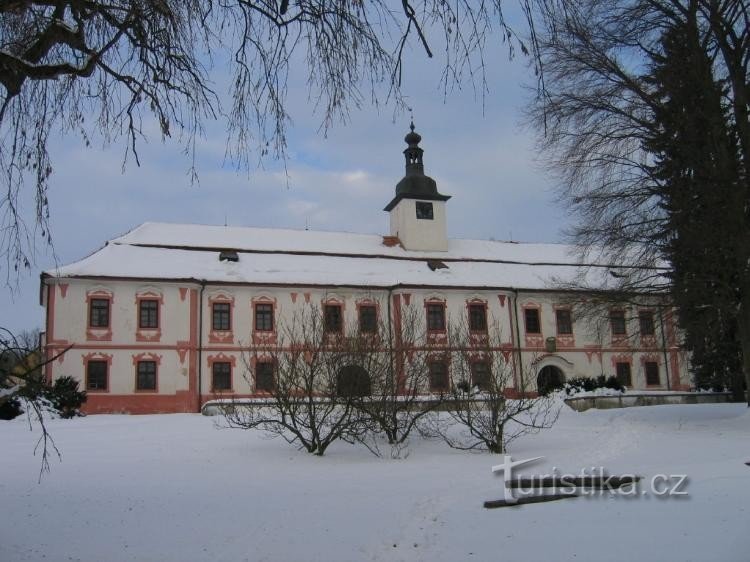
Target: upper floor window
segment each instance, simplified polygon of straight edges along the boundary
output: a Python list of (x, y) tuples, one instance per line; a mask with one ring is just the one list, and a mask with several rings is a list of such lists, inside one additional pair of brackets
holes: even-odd
[(610, 312), (610, 322), (612, 335), (619, 336), (627, 335), (626, 323), (625, 316), (625, 312), (621, 310), (614, 310)]
[(541, 334), (540, 319), (540, 312), (538, 308), (524, 308), (525, 320), (525, 325), (526, 333), (531, 334)]
[(629, 387), (632, 386), (631, 368), (631, 364), (628, 362), (617, 362), (616, 365), (616, 377), (618, 381), (621, 385)]
[(273, 331), (274, 313), (273, 304), (257, 303), (255, 306), (255, 331)]
[(556, 315), (557, 335), (569, 335), (573, 334), (572, 323), (571, 311), (567, 309), (556, 309)]
[(159, 301), (154, 299), (141, 299), (139, 302), (139, 328), (144, 329), (154, 329), (158, 328), (159, 322), (158, 307), (159, 309)]
[(427, 304), (426, 308), (427, 320), (427, 327), (428, 331), (445, 331), (446, 326), (445, 317), (445, 308), (444, 304), (440, 303), (438, 304)]
[(429, 381), (430, 391), (435, 392), (444, 392), (449, 389), (448, 370), (447, 365), (445, 361), (433, 361), (428, 364), (429, 372)]
[(256, 363), (256, 391), (272, 392), (274, 389), (274, 366), (272, 362), (268, 361)]
[(136, 390), (156, 390), (157, 386), (156, 384), (157, 370), (156, 361), (140, 361), (137, 363)]
[(212, 329), (216, 331), (229, 331), (231, 328), (231, 308), (230, 303), (217, 302), (212, 304)]
[(365, 333), (377, 333), (377, 310), (375, 305), (361, 305), (359, 308), (359, 324), (360, 332)]
[(231, 375), (231, 364), (228, 362), (214, 362), (212, 365), (212, 391), (226, 391), (231, 390), (232, 386)]
[(469, 327), (470, 331), (481, 332), (487, 332), (486, 306), (483, 304), (471, 304), (469, 307)]
[(649, 311), (640, 311), (639, 315), (639, 319), (640, 331), (641, 336), (655, 336), (655, 326), (654, 321), (653, 312)]
[(108, 389), (108, 362), (101, 360), (88, 360), (86, 367), (86, 389), (89, 391), (99, 391)]
[(110, 321), (110, 303), (109, 299), (93, 298), (90, 300), (89, 311), (89, 326), (95, 328), (108, 328)]
[(433, 204), (430, 202), (416, 201), (416, 218), (424, 220), (434, 220)]
[(659, 367), (657, 362), (648, 361), (644, 364), (646, 379), (646, 385), (653, 386), (660, 385)]
[(324, 306), (324, 328), (326, 333), (338, 333), (342, 332), (343, 327), (342, 306), (337, 304), (329, 304)]

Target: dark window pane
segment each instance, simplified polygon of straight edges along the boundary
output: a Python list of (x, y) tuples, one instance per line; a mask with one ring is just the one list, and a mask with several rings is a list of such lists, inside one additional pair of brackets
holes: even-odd
[(660, 385), (660, 380), (658, 363), (654, 362), (646, 362), (645, 367), (646, 381), (647, 385)]
[(483, 332), (487, 330), (486, 308), (484, 304), (474, 304), (469, 306), (469, 327), (471, 331), (481, 331)]
[(630, 363), (622, 362), (618, 362), (616, 365), (616, 373), (617, 379), (620, 384), (628, 387), (632, 386), (631, 381), (631, 367)]
[(488, 390), (490, 386), (490, 375), (491, 373), (489, 363), (482, 361), (476, 362), (471, 365), (472, 377), (472, 385), (478, 387), (482, 390)]
[(273, 306), (270, 304), (255, 304), (255, 329), (259, 331), (273, 331)]
[(137, 367), (137, 371), (136, 390), (156, 390), (156, 362), (152, 361), (139, 361)]
[(215, 391), (231, 390), (231, 364), (227, 362), (217, 362), (212, 364), (212, 390)]
[(325, 305), (324, 312), (324, 325), (325, 331), (330, 333), (334, 332), (339, 333), (342, 331), (342, 307), (339, 305)]
[(571, 313), (570, 310), (556, 310), (557, 335), (569, 335), (573, 334)]
[(270, 392), (274, 390), (274, 372), (273, 363), (269, 362), (260, 362), (256, 364), (256, 390), (261, 391)]
[(212, 308), (212, 324), (213, 330), (223, 331), (227, 331), (231, 329), (230, 308), (230, 303), (213, 303)]
[(540, 324), (540, 318), (539, 309), (533, 308), (524, 309), (525, 317), (525, 323), (526, 333), (533, 334), (537, 334), (541, 333)]
[(427, 327), (429, 331), (445, 331), (445, 308), (443, 304), (427, 304)]
[(139, 300), (139, 327), (143, 329), (154, 329), (158, 328), (158, 308), (159, 302), (156, 300), (148, 299), (148, 300)]
[(444, 392), (449, 389), (447, 363), (440, 361), (437, 361), (429, 363), (429, 373), (430, 391), (435, 392)]
[(109, 307), (110, 301), (107, 299), (91, 299), (90, 304), (90, 312), (89, 323), (91, 327), (101, 328), (105, 328), (109, 327)]
[(653, 313), (646, 311), (642, 311), (639, 315), (640, 332), (641, 336), (655, 336), (655, 329)]
[(86, 386), (87, 390), (107, 390), (107, 376), (108, 364), (106, 361), (92, 360), (87, 362), (87, 382)]
[(364, 333), (377, 333), (377, 310), (375, 306), (369, 305), (362, 305), (359, 309), (359, 319), (360, 331)]
[(624, 311), (610, 311), (610, 318), (611, 330), (613, 335), (627, 335), (625, 316)]
[(430, 202), (421, 202), (417, 201), (416, 204), (416, 218), (426, 220), (433, 220), (433, 204)]

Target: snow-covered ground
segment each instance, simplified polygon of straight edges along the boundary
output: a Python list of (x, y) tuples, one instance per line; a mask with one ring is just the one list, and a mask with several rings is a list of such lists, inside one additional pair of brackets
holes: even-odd
[[(498, 456), (451, 451), (441, 443), (414, 440), (406, 460), (377, 459), (360, 447), (335, 444), (323, 458), (313, 457), (253, 432), (215, 428), (215, 419), (198, 415), (100, 416), (49, 422), (63, 459), (38, 483), (39, 458), (31, 455), (35, 440), (25, 421), (0, 422), (0, 560), (168, 561), (313, 560), (656, 560), (750, 560), (750, 466), (750, 412), (740, 404), (662, 406), (576, 413), (565, 407), (555, 428), (514, 442), (512, 452), (514, 460), (543, 455), (544, 460), (520, 473), (539, 474), (557, 469), (578, 474), (582, 468), (603, 466), (612, 473), (636, 473), (645, 476), (639, 497), (584, 497), (557, 502), (491, 510), (482, 508), (483, 501), (502, 497), (499, 478), (490, 471)], [(650, 479), (657, 474), (688, 474), (687, 497), (660, 499), (650, 494)]]

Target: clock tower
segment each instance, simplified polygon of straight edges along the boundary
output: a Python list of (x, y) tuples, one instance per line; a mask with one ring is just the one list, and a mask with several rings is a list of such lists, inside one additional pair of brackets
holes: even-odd
[(409, 132), (404, 139), (408, 146), (404, 151), (406, 162), (406, 175), (397, 184), (394, 197), (384, 210), (390, 213), (390, 234), (399, 238), (402, 245), (406, 250), (425, 251), (448, 251), (445, 205), (450, 196), (439, 194), (435, 180), (424, 174), (423, 151), (419, 146), (422, 137), (414, 131), (414, 125), (412, 121)]

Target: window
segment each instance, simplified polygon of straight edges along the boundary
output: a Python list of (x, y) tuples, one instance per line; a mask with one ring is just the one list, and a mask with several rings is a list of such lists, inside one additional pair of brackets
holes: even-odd
[(371, 305), (361, 305), (359, 308), (359, 324), (360, 332), (365, 333), (377, 333), (377, 310), (375, 306)]
[(490, 386), (490, 378), (491, 372), (489, 363), (485, 361), (479, 361), (471, 364), (472, 386), (476, 386), (481, 390), (488, 390)]
[(341, 305), (325, 305), (324, 312), (324, 328), (326, 333), (338, 333), (342, 332), (343, 325), (342, 318), (342, 309)]
[(434, 361), (429, 363), (429, 379), (430, 391), (435, 392), (443, 392), (447, 391), (449, 387), (448, 380), (448, 373), (447, 364), (443, 361)]
[(660, 385), (660, 380), (658, 362), (648, 361), (645, 363), (646, 385), (653, 386)]
[(107, 299), (94, 298), (90, 300), (89, 321), (89, 325), (93, 328), (109, 328), (109, 311), (110, 301)]
[(102, 390), (106, 391), (108, 386), (108, 377), (107, 375), (108, 365), (107, 361), (97, 360), (91, 360), (87, 362), (86, 385), (86, 389), (90, 391), (97, 391)]
[(618, 310), (610, 312), (610, 322), (612, 334), (614, 336), (622, 336), (627, 335), (625, 316), (624, 311)]
[(535, 308), (528, 308), (524, 309), (525, 317), (525, 325), (526, 333), (531, 334), (541, 334), (540, 323), (540, 314), (539, 309)]
[(556, 311), (556, 315), (557, 335), (573, 335), (571, 311), (566, 309), (560, 309)]
[(255, 331), (273, 331), (273, 320), (274, 312), (273, 305), (269, 304), (255, 304)]
[(655, 336), (655, 329), (653, 313), (649, 311), (640, 311), (639, 316), (640, 332), (641, 336)]
[(484, 304), (471, 304), (469, 307), (469, 327), (470, 331), (481, 332), (486, 332), (487, 330), (486, 308)]
[(428, 331), (445, 331), (445, 306), (442, 304), (429, 304), (426, 306), (427, 324)]
[(216, 331), (229, 331), (231, 328), (231, 312), (230, 303), (213, 303), (212, 308), (212, 328)]
[(616, 365), (616, 377), (618, 381), (621, 385), (629, 387), (632, 386), (631, 381), (631, 367), (630, 363), (626, 362), (617, 362)]
[(212, 364), (212, 391), (227, 391), (232, 389), (231, 381), (231, 364), (228, 362), (216, 362)]
[(139, 328), (144, 329), (158, 329), (158, 313), (159, 301), (154, 299), (143, 299), (139, 301)]
[(434, 217), (433, 212), (433, 204), (430, 202), (425, 202), (417, 201), (416, 204), (416, 218), (424, 220), (433, 220)]
[(141, 391), (146, 390), (156, 391), (156, 376), (157, 370), (155, 361), (139, 361), (137, 364), (136, 389)]
[(274, 390), (274, 366), (272, 362), (265, 361), (256, 363), (256, 391), (271, 392)]

